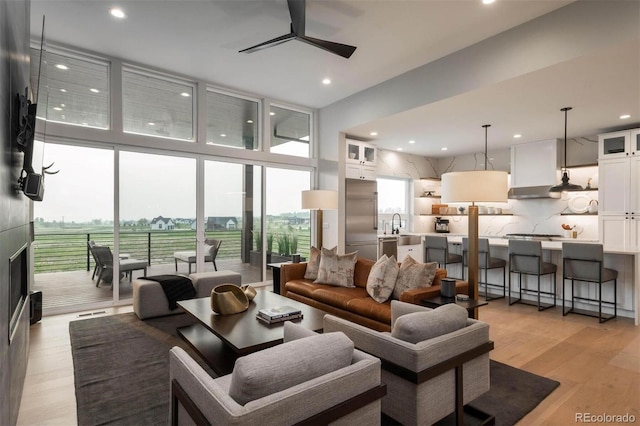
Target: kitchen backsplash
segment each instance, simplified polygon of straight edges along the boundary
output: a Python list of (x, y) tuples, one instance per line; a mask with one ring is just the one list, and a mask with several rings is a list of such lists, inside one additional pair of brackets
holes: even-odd
[[(581, 214), (588, 205), (597, 203), (598, 191), (565, 193), (561, 199), (536, 199), (510, 200), (506, 203), (485, 203), (486, 207), (498, 207), (503, 209), (503, 215), (481, 215), (479, 219), (479, 234), (489, 236), (501, 236), (508, 233), (539, 233), (563, 235), (562, 224), (567, 224), (575, 228), (579, 233), (579, 239), (598, 240), (598, 220), (595, 214)], [(437, 170), (441, 167), (448, 171), (476, 169), (483, 156), (475, 154), (437, 160), (394, 152), (381, 150), (378, 155), (378, 176), (390, 176), (414, 179), (414, 210), (416, 214), (411, 218), (413, 223), (408, 222), (409, 231), (422, 233), (434, 231), (435, 216), (431, 215), (431, 203), (441, 203), (438, 199), (417, 198), (424, 192), (438, 185), (439, 181), (419, 180), (420, 177), (439, 177)], [(597, 166), (570, 168), (570, 182), (594, 188), (598, 186)], [(490, 161), (490, 169), (499, 170), (508, 170), (509, 149), (488, 154)], [(450, 220), (449, 228), (452, 234), (466, 234), (468, 229), (467, 217), (463, 215), (442, 215)], [(558, 183), (561, 178), (558, 171)], [(464, 204), (451, 205), (457, 207)]]

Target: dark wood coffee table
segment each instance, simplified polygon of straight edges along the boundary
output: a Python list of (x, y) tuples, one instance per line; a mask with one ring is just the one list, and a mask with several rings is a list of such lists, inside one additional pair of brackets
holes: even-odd
[(287, 305), (301, 310), (304, 318), (293, 321), (311, 330), (321, 331), (323, 327), (323, 318), (326, 313), (320, 310), (266, 290), (258, 290), (255, 298), (250, 303), (248, 310), (239, 314), (227, 315), (218, 315), (212, 311), (209, 297), (179, 301), (178, 305), (188, 314), (197, 319), (199, 323), (177, 329), (178, 333), (207, 363), (217, 374), (222, 375), (229, 374), (233, 369), (235, 361), (238, 357), (283, 343), (283, 323), (269, 325), (255, 318), (257, 313), (261, 309)]

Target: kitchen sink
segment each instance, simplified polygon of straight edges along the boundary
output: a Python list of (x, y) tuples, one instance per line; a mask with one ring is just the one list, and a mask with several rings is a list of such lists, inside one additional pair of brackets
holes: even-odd
[(421, 236), (415, 235), (398, 235), (397, 246), (413, 245), (417, 245), (421, 244)]

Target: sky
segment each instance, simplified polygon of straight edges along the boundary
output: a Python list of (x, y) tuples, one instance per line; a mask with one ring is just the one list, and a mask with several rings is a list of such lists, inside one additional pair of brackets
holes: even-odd
[[(54, 164), (49, 171), (60, 170), (56, 175), (46, 175), (44, 180), (45, 188), (44, 201), (34, 203), (34, 217), (47, 221), (88, 222), (96, 219), (113, 220), (114, 152), (107, 149), (77, 147), (47, 143), (44, 147), (44, 155), (35, 152), (34, 161), (39, 155), (44, 165)], [(121, 152), (120, 165), (120, 220), (151, 219), (160, 215), (171, 218), (195, 218), (196, 192), (195, 159), (129, 152)], [(205, 166), (205, 190), (205, 216), (242, 216), (242, 166), (238, 164), (206, 161)], [(300, 211), (300, 192), (310, 186), (310, 173), (305, 171), (286, 170), (269, 168), (267, 172), (268, 194), (267, 214), (275, 215), (289, 212)]]

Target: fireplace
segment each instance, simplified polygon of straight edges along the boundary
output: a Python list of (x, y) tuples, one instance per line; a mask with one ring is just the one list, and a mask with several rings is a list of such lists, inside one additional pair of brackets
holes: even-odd
[(9, 275), (10, 279), (9, 298), (9, 342), (11, 342), (20, 317), (26, 303), (28, 292), (28, 245), (24, 244), (18, 251), (9, 258)]

